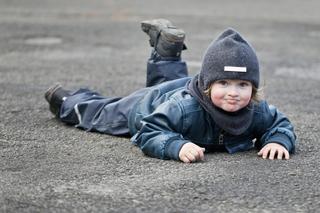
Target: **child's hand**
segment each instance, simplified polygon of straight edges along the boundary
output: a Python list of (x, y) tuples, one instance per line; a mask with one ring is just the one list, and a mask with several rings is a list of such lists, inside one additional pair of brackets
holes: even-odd
[(179, 159), (185, 163), (190, 163), (202, 160), (204, 160), (204, 154), (205, 148), (200, 147), (197, 145), (191, 142), (187, 142), (189, 143), (184, 144), (181, 149), (179, 153)]
[(283, 156), (287, 161), (289, 158), (289, 153), (285, 147), (279, 144), (275, 143), (270, 143), (266, 145), (258, 152), (259, 157), (260, 156), (262, 156), (263, 159), (266, 159), (268, 156), (269, 153), (269, 159), (273, 160), (275, 156), (276, 153), (277, 155), (277, 159), (283, 159)]

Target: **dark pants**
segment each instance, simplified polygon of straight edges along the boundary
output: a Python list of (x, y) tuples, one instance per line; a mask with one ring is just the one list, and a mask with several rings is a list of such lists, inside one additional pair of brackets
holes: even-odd
[(179, 58), (161, 58), (154, 50), (147, 64), (147, 76), (146, 87), (136, 91), (128, 96), (115, 98), (113, 97), (103, 97), (98, 93), (85, 89), (80, 89), (75, 92), (63, 102), (60, 112), (60, 121), (70, 124), (88, 131), (95, 131), (115, 135), (129, 136), (128, 117), (131, 109), (144, 95), (153, 86), (163, 82), (180, 78), (186, 77), (188, 76), (186, 63)]

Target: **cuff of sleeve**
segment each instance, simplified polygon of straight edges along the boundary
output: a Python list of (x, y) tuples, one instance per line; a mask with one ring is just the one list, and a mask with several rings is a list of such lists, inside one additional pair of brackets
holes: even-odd
[(271, 142), (277, 143), (283, 146), (291, 153), (295, 152), (294, 151), (292, 148), (292, 145), (290, 141), (290, 138), (284, 134), (277, 133), (277, 134), (272, 135), (272, 136), (268, 141), (266, 144), (269, 143), (273, 143)]
[(179, 153), (181, 148), (184, 144), (188, 142), (189, 141), (181, 140), (174, 140), (176, 141), (171, 141), (171, 142), (167, 144), (164, 151), (165, 151), (165, 157), (170, 159), (179, 160)]

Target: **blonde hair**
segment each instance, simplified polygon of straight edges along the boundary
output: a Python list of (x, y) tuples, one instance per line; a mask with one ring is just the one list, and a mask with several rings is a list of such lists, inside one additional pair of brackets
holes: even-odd
[[(263, 92), (262, 88), (257, 88), (253, 86), (252, 85), (252, 90), (251, 101), (249, 102), (258, 103), (263, 99)], [(204, 92), (204, 94), (210, 98), (211, 96), (211, 92), (213, 84), (211, 84), (208, 89), (207, 88)]]

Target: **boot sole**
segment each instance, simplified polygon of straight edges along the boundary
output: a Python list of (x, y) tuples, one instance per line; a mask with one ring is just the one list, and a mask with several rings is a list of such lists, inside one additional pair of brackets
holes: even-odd
[[(173, 26), (171, 22), (165, 19), (156, 19), (154, 20), (149, 20), (143, 21), (141, 22), (141, 26), (143, 31), (148, 34), (150, 29), (155, 30), (153, 31), (158, 31), (162, 30), (160, 28), (166, 27)], [(162, 21), (163, 25), (159, 23), (161, 23)]]
[[(157, 25), (153, 24), (155, 23), (146, 22), (142, 22), (141, 25), (142, 30), (149, 35), (151, 30), (152, 31), (155, 33), (159, 33), (160, 32), (163, 37), (169, 42), (183, 42), (185, 38), (185, 33), (184, 31), (173, 26), (171, 27), (164, 27)], [(173, 33), (169, 31), (175, 30), (179, 32), (177, 33)]]

